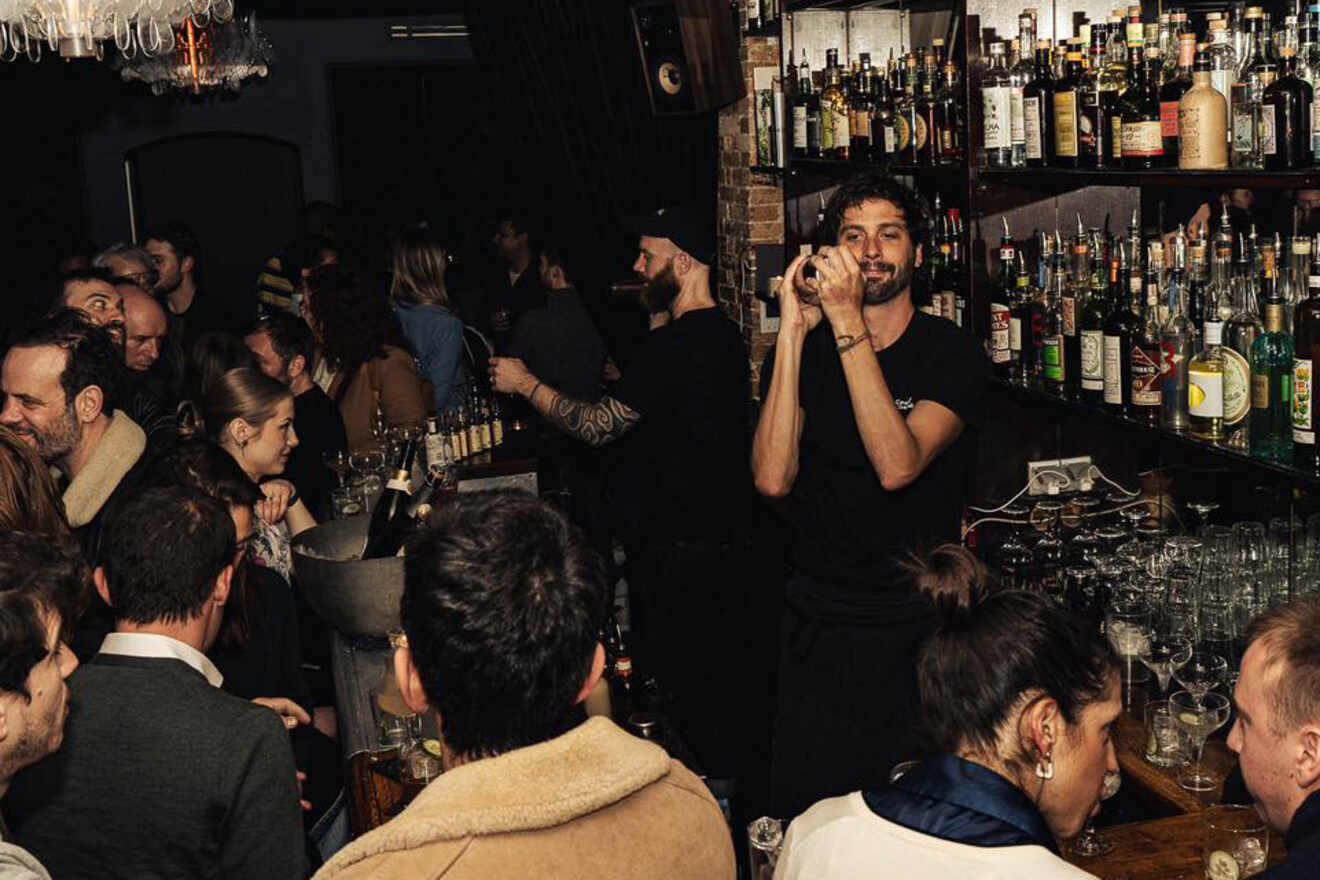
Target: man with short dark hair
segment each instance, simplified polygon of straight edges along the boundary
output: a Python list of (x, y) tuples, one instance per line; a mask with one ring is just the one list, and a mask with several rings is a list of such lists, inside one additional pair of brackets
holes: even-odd
[(1233, 695), (1236, 718), (1226, 743), (1238, 756), (1243, 778), (1261, 816), (1273, 830), (1285, 836), (1287, 860), (1259, 876), (1264, 880), (1311, 880), (1320, 866), (1320, 598), (1309, 597), (1270, 610), (1253, 622), (1247, 634), (1248, 646)]
[(108, 273), (102, 269), (90, 269), (65, 273), (57, 282), (57, 292), (48, 314), (53, 314), (67, 308), (79, 310), (91, 322), (106, 329), (118, 345), (123, 346), (125, 339), (125, 314), (122, 294), (116, 289)]
[(276, 311), (263, 318), (245, 337), (245, 343), (256, 358), (263, 373), (289, 387), (294, 395), (294, 429), (301, 442), (290, 454), (283, 476), (292, 482), (318, 520), (330, 518), (330, 493), (337, 484), (335, 475), (324, 461), (324, 452), (347, 449), (346, 431), (338, 406), (311, 378), (311, 364), (315, 347), (314, 336), (306, 322), (287, 313)]
[[(952, 322), (916, 310), (910, 286), (929, 232), (929, 212), (920, 196), (900, 182), (877, 173), (863, 173), (839, 186), (826, 208), (825, 248), (791, 262), (780, 290), (781, 316), (778, 340), (761, 370), (762, 409), (753, 444), (752, 467), (757, 488), (768, 497), (788, 497), (793, 573), (786, 590), (772, 774), (776, 815), (793, 816), (823, 798), (885, 785), (891, 766), (917, 754), (915, 654), (934, 621), (928, 603), (907, 586), (898, 567), (905, 554), (929, 544), (956, 541), (976, 444), (966, 429), (978, 423), (990, 373), (980, 343)], [(865, 696), (883, 692), (887, 711), (873, 711)], [(802, 275), (808, 264), (817, 271), (815, 280)]]
[(486, 292), (485, 311), (481, 320), (489, 320), (489, 327), (497, 351), (504, 351), (510, 340), (510, 334), (522, 315), (545, 304), (545, 294), (541, 282), (537, 243), (534, 239), (533, 222), (528, 215), (516, 211), (506, 213), (496, 225), (492, 240), (502, 270), (495, 273)]
[(16, 777), (7, 807), (19, 841), (41, 859), (57, 877), (170, 877), (290, 880), (304, 875), (306, 864), (294, 764), (286, 730), (274, 711), (220, 691), (221, 676), (205, 655), (221, 625), (238, 547), (233, 519), (221, 503), (189, 489), (150, 489), (117, 505), (108, 525), (104, 563), (94, 571), (97, 591), (115, 611), (115, 630), (72, 680), (73, 706), (62, 751)]
[(700, 780), (656, 745), (627, 734), (604, 717), (582, 721), (579, 705), (601, 677), (605, 654), (598, 640), (605, 588), (601, 564), (559, 512), (531, 495), (507, 490), (458, 496), (433, 510), (428, 527), (408, 544), (401, 615), (408, 643), (395, 653), (394, 670), (404, 699), (417, 713), (435, 712), (443, 736), (445, 773), (432, 782), (397, 819), (349, 844), (316, 875), (320, 880), (383, 877), (399, 880), (532, 877), (549, 880), (589, 877), (733, 878), (736, 872), (730, 838), (717, 804)]
[(171, 222), (149, 228), (143, 238), (143, 247), (152, 257), (158, 278), (154, 293), (167, 309), (170, 319), (169, 335), (172, 346), (176, 347), (177, 363), (185, 363), (184, 354), (190, 351), (193, 343), (198, 336), (209, 331), (240, 332), (251, 317), (238, 315), (233, 305), (214, 292), (203, 292), (199, 283), (200, 244), (195, 234), (183, 223)]
[[(0, 533), (0, 798), (7, 793), (15, 774), (61, 748), (68, 711), (69, 689), (65, 682), (79, 663), (64, 639), (65, 632), (76, 616), (79, 600), (88, 586), (89, 570), (76, 549), (44, 535), (17, 531)], [(12, 880), (49, 880), (49, 874), (31, 853), (10, 842), (0, 842), (0, 876)]]

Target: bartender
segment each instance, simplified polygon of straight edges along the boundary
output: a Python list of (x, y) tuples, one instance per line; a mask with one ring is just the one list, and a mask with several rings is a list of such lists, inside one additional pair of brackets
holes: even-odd
[(762, 409), (752, 448), (756, 487), (766, 496), (786, 498), (793, 543), (783, 626), (772, 770), (775, 815), (797, 815), (818, 799), (883, 786), (893, 765), (920, 754), (914, 653), (934, 624), (933, 610), (909, 586), (902, 566), (908, 553), (934, 544), (958, 541), (965, 491), (973, 466), (974, 436), (991, 371), (978, 341), (953, 323), (914, 309), (911, 283), (931, 227), (928, 208), (919, 195), (892, 178), (868, 171), (842, 184), (827, 204), (823, 240), (835, 243), (792, 262), (779, 293), (781, 320), (777, 343), (762, 366)]

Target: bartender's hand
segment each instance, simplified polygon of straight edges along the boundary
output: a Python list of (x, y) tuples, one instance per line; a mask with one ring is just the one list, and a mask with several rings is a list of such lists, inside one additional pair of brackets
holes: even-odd
[(287, 729), (292, 729), (302, 724), (309, 724), (312, 719), (303, 707), (288, 698), (278, 697), (259, 697), (251, 699), (253, 703), (264, 706), (276, 712), (279, 716)]
[(802, 302), (797, 288), (808, 279), (801, 278), (802, 269), (806, 266), (812, 254), (799, 254), (790, 264), (784, 274), (777, 292), (780, 311), (779, 335), (782, 340), (800, 343), (807, 333), (818, 325), (823, 316), (821, 306)]
[(844, 328), (858, 324), (862, 319), (862, 307), (865, 284), (861, 267), (849, 248), (825, 246), (810, 260), (816, 268), (820, 292), (820, 306), (833, 327)]
[(537, 380), (527, 369), (523, 361), (517, 358), (495, 357), (489, 360), (489, 374), (493, 389), (499, 393), (516, 394), (527, 394), (535, 385)]

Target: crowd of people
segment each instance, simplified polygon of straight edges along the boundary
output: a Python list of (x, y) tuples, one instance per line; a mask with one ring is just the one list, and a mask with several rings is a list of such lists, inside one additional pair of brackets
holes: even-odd
[[(1041, 594), (996, 590), (979, 561), (955, 542), (989, 371), (971, 336), (914, 308), (911, 287), (930, 215), (921, 198), (891, 179), (867, 173), (839, 187), (826, 209), (827, 245), (787, 269), (777, 345), (760, 370), (762, 409), (751, 424), (747, 343), (713, 298), (714, 234), (689, 212), (669, 208), (633, 219), (649, 334), (616, 368), (573, 281), (581, 267), (518, 214), (503, 218), (491, 238), (502, 269), (481, 291), (449, 290), (447, 245), (424, 225), (397, 235), (387, 281), (348, 258), (321, 206), (311, 206), (303, 235), (267, 263), (258, 280), (261, 313), (234, 322), (220, 293), (197, 283), (200, 246), (176, 223), (65, 268), (45, 316), (17, 335), (0, 368), (0, 867), (5, 877), (372, 877), (605, 876), (734, 878), (735, 843), (722, 807), (699, 777), (749, 779), (747, 677), (772, 674), (745, 663), (750, 611), (774, 585), (749, 581), (755, 492), (783, 507), (789, 535), (767, 811), (793, 820), (775, 876), (786, 879), (866, 876), (879, 864), (904, 876), (1091, 876), (1065, 863), (1058, 850), (1098, 810), (1104, 774), (1117, 768), (1112, 729), (1120, 711), (1118, 663), (1108, 642)], [(439, 723), (445, 770), (393, 821), (350, 842), (342, 830), (343, 778), (333, 691), (311, 661), (289, 542), (331, 514), (328, 453), (373, 445), (373, 422), (413, 423), (460, 403), (470, 381), (522, 400), (549, 478), (574, 498), (563, 506), (510, 490), (452, 496), (407, 541), (395, 676), (405, 703)], [(1320, 602), (1304, 599), (1257, 620), (1234, 696), (1237, 718), (1230, 737), (1249, 791), (1290, 849), (1277, 877), (1302, 876), (1320, 846)], [(616, 590), (615, 545), (622, 547), (635, 658), (660, 683), (667, 719), (691, 751), (694, 768), (582, 707), (607, 670), (602, 634)], [(890, 769), (909, 758), (923, 761), (891, 785)]]

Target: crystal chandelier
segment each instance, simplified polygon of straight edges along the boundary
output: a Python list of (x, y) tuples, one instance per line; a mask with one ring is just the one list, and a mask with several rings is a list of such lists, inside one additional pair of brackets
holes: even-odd
[(112, 42), (123, 56), (130, 58), (140, 55), (154, 56), (171, 52), (175, 48), (176, 29), (190, 19), (203, 25), (231, 20), (234, 10), (233, 0), (0, 0), (0, 58), (11, 61), (23, 56), (35, 62), (41, 59), (44, 45), (64, 58), (103, 58), (107, 42)]
[(221, 24), (199, 22), (190, 16), (172, 34), (172, 51), (124, 58), (119, 68), (124, 81), (143, 81), (158, 95), (177, 90), (200, 94), (204, 91), (224, 89), (238, 91), (246, 79), (254, 76), (266, 77), (273, 59), (273, 48), (257, 27), (255, 13), (250, 13), (242, 20), (231, 19)]

